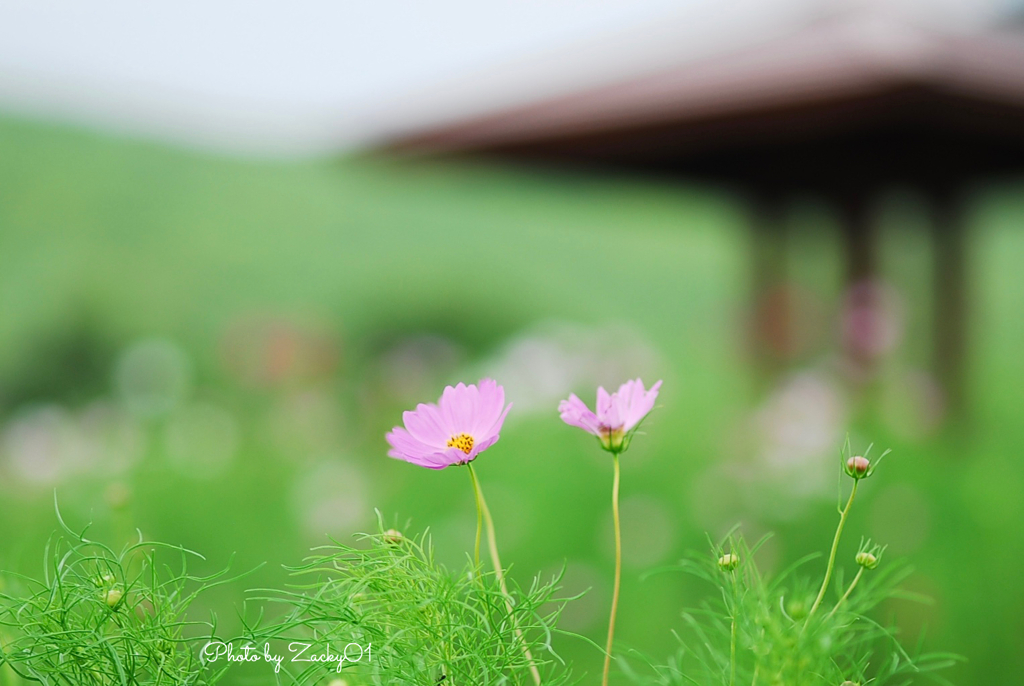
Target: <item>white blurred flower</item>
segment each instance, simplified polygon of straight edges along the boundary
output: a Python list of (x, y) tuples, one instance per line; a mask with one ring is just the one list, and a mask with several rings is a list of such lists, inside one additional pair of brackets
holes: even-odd
[(815, 371), (804, 371), (786, 379), (765, 401), (752, 417), (755, 440), (754, 452), (756, 460), (751, 469), (738, 471), (743, 477), (746, 498), (752, 507), (782, 517), (797, 516), (804, 502), (831, 493), (834, 486), (837, 466), (837, 447), (842, 444), (848, 413), (847, 402), (839, 384), (823, 373)]
[(56, 405), (26, 407), (10, 419), (3, 432), (2, 441), (2, 450), (5, 460), (14, 474), (27, 482), (41, 484), (52, 484), (69, 474), (79, 472), (88, 461), (88, 447), (75, 421), (68, 411)]

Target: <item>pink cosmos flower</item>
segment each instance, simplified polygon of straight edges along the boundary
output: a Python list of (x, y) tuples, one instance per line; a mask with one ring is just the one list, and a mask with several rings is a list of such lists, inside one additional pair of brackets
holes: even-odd
[(511, 405), (505, 406), (504, 388), (491, 379), (482, 379), (478, 386), (461, 384), (446, 387), (438, 403), (418, 404), (415, 411), (403, 412), (404, 428), (397, 426), (385, 436), (392, 449), (388, 452), (388, 456), (433, 469), (442, 469), (449, 466), (469, 463), (498, 440), (501, 427)]
[(597, 393), (597, 413), (593, 412), (574, 394), (560, 403), (559, 410), (562, 420), (571, 425), (581, 428), (598, 437), (604, 449), (614, 453), (619, 453), (626, 450), (633, 433), (640, 423), (653, 408), (662, 381), (656, 382), (649, 390), (645, 390), (640, 378), (625, 382), (614, 394), (609, 394), (603, 387), (599, 387)]

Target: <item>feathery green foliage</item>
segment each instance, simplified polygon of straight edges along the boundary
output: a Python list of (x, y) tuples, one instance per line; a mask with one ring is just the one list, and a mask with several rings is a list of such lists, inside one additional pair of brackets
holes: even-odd
[[(530, 588), (517, 587), (510, 578), (506, 597), (494, 576), (470, 565), (455, 574), (435, 561), (429, 532), (413, 538), (382, 527), (377, 534), (359, 534), (360, 548), (336, 543), (321, 548), (301, 566), (291, 570), (302, 581), (290, 591), (268, 591), (257, 599), (286, 605), (285, 617), (274, 625), (249, 630), (252, 643), (301, 641), (312, 644), (311, 652), (342, 654), (351, 642), (360, 646), (362, 659), (345, 662), (341, 667), (349, 683), (430, 686), (472, 686), (533, 684), (525, 646), (542, 674), (544, 685), (553, 686), (569, 683), (570, 672), (550, 647), (555, 624), (564, 602), (557, 598), (558, 578), (545, 583), (536, 578)], [(314, 663), (301, 669), (281, 670), (284, 683), (317, 684), (338, 670), (337, 663)]]
[[(894, 564), (869, 574), (842, 603), (808, 617), (814, 589), (808, 576), (799, 574), (809, 561), (820, 559), (819, 555), (808, 556), (773, 578), (763, 576), (754, 562), (755, 551), (766, 539), (749, 549), (742, 538), (732, 538), (727, 546), (741, 561), (734, 570), (721, 569), (717, 562), (723, 547), (714, 547), (711, 554), (694, 554), (680, 564), (679, 569), (703, 579), (716, 588), (718, 592), (696, 609), (684, 613), (685, 630), (679, 638), (680, 648), (667, 664), (641, 672), (626, 666), (635, 683), (663, 686), (687, 685), (838, 686), (846, 682), (895, 686), (914, 683), (926, 676), (939, 683), (948, 683), (936, 672), (951, 665), (958, 657), (946, 653), (911, 654), (900, 645), (895, 627), (884, 625), (869, 617), (883, 601), (894, 598), (921, 600), (897, 589), (910, 573), (906, 565)], [(845, 589), (840, 583), (834, 596), (837, 602)]]
[[(859, 569), (847, 584), (836, 562), (836, 552), (861, 479), (869, 478), (888, 451), (871, 464), (862, 456), (852, 457), (848, 439), (840, 455), (844, 472), (853, 479), (853, 487), (844, 507), (840, 492), (839, 522), (822, 582), (804, 572), (807, 563), (820, 557), (816, 552), (801, 559), (776, 576), (764, 576), (756, 565), (756, 553), (768, 537), (751, 547), (733, 530), (719, 546), (711, 542), (710, 554), (691, 553), (676, 569), (695, 575), (715, 587), (717, 592), (695, 609), (683, 613), (685, 627), (678, 650), (666, 665), (656, 666), (651, 659), (633, 651), (649, 669), (639, 671), (623, 659), (622, 666), (635, 683), (653, 686), (699, 685), (802, 686), (907, 686), (926, 678), (941, 684), (949, 684), (938, 672), (961, 659), (949, 653), (908, 652), (900, 642), (897, 627), (874, 620), (882, 603), (891, 599), (926, 602), (924, 598), (901, 591), (899, 587), (911, 572), (907, 564), (897, 563), (879, 567), (884, 548), (862, 540), (857, 554), (848, 561)], [(862, 472), (853, 471), (852, 459), (862, 460), (866, 467)], [(833, 600), (822, 604), (831, 591)]]
[(188, 557), (202, 557), (183, 548), (141, 540), (116, 551), (69, 529), (57, 514), (64, 534), (53, 538), (46, 548), (42, 580), (8, 574), (0, 598), (0, 684), (32, 682), (78, 686), (211, 685), (220, 680), (225, 665), (203, 666), (198, 659), (199, 647), (216, 632), (215, 621), (199, 622), (188, 619), (188, 607), (204, 589), (227, 581), (224, 572), (205, 578), (190, 575), (187, 570)]

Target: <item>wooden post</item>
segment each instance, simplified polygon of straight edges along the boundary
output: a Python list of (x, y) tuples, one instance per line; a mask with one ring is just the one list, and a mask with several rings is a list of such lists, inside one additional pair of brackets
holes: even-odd
[(877, 233), (870, 213), (868, 193), (858, 193), (841, 198), (838, 202), (841, 226), (841, 233), (844, 243), (844, 255), (846, 262), (846, 287), (876, 276), (878, 270)]

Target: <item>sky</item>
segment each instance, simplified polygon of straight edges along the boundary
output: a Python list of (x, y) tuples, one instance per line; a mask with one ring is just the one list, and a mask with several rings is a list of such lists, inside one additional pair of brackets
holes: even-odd
[(694, 59), (749, 41), (763, 40), (825, 13), (866, 6), (910, 8), (923, 15), (964, 15), (966, 5), (990, 5), (989, 0), (833, 0), (566, 0), (309, 0), (273, 1), (186, 0), (142, 2), (135, 0), (5, 0), (0, 3), (0, 110), (63, 120), (196, 146), (259, 154), (303, 155), (361, 145), (407, 129), (604, 82), (668, 61)]

